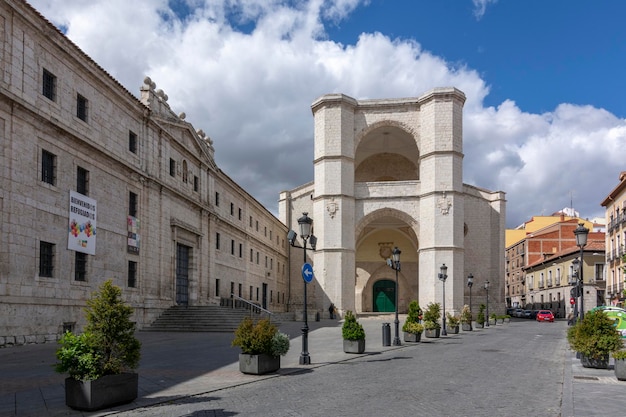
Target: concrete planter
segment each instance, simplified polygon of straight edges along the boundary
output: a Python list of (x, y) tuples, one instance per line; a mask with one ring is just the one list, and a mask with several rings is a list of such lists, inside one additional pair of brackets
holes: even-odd
[(447, 327), (447, 333), (452, 334), (458, 334), (460, 329), (460, 326), (456, 325), (458, 326), (453, 326)]
[(621, 381), (626, 381), (626, 359), (615, 359), (614, 370), (616, 378)]
[(355, 340), (353, 341), (344, 339), (343, 342), (343, 348), (345, 353), (355, 353), (359, 354), (364, 353), (365, 349), (365, 339)]
[(582, 354), (580, 358), (582, 366), (586, 368), (604, 369), (608, 369), (609, 361), (609, 356), (608, 354), (598, 358), (590, 358)]
[(131, 402), (137, 398), (138, 392), (138, 373), (122, 373), (124, 374), (108, 375), (104, 376), (95, 380), (80, 381), (72, 378), (65, 378), (65, 385), (66, 405), (74, 409), (90, 411), (113, 407), (113, 406)]
[(437, 328), (439, 329), (427, 329), (424, 331), (426, 338), (439, 338), (441, 329)]
[(420, 342), (421, 338), (421, 333), (412, 333), (404, 332), (404, 341), (413, 343)]
[(241, 353), (239, 356), (239, 366), (240, 372), (247, 374), (261, 375), (264, 374), (277, 371), (280, 367), (280, 357), (275, 357), (265, 354), (259, 354), (255, 355), (251, 354), (245, 354)]
[(463, 323), (461, 327), (463, 331), (472, 331), (472, 325), (469, 323)]
[(482, 323), (476, 322), (475, 327), (478, 328), (482, 328), (480, 329), (484, 328), (484, 323)]

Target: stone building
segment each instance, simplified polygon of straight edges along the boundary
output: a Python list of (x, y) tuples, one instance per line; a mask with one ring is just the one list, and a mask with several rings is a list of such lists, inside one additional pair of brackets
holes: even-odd
[(606, 282), (607, 297), (606, 304), (611, 305), (625, 307), (626, 293), (626, 171), (622, 171), (619, 176), (617, 185), (600, 204), (605, 208), (607, 229), (606, 238), (607, 284)]
[[(312, 105), (314, 120), (314, 182), (280, 194), (279, 217), (291, 230), (299, 231), (297, 219), (306, 211), (313, 220), (313, 233), (317, 239), (316, 251), (307, 251), (316, 276), (308, 289), (310, 308), (327, 313), (331, 302), (342, 312), (353, 310), (359, 313), (368, 312), (394, 311), (397, 297), (399, 312), (405, 312), (409, 302), (417, 299), (423, 308), (430, 302), (443, 302), (444, 292), (446, 311), (457, 312), (469, 301), (470, 290), (467, 285), (467, 275), (474, 275), (473, 308), (486, 301), (485, 282), (490, 281), (490, 311), (504, 312), (504, 289), (500, 283), (504, 268), (505, 197), (503, 192), (493, 192), (463, 183), (463, 107), (466, 95), (454, 88), (436, 88), (417, 98), (357, 100), (342, 94), (331, 94), (320, 97)], [(395, 246), (401, 250), (401, 269), (398, 274), (398, 293), (396, 297), (395, 272), (386, 262)], [(291, 275), (299, 275), (302, 262), (292, 252)], [(302, 293), (303, 281), (292, 280), (292, 294)], [(447, 282), (439, 281), (438, 275), (443, 264), (447, 266)]]
[(289, 297), (286, 227), (215, 165), (213, 141), (170, 108), (167, 95), (146, 77), (137, 99), (26, 2), (9, 0), (0, 3), (0, 169), (0, 346), (58, 339), (64, 329), (80, 329), (83, 324), (85, 300), (108, 278), (123, 289), (123, 298), (135, 308), (135, 318), (140, 329), (150, 323), (159, 313), (170, 306), (216, 304), (233, 293), (275, 311), (285, 311)]

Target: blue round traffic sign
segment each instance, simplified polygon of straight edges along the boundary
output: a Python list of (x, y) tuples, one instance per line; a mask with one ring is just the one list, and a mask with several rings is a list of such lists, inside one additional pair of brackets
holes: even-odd
[(313, 279), (314, 275), (312, 266), (309, 263), (305, 263), (302, 267), (302, 276), (304, 280), (306, 283), (310, 283)]

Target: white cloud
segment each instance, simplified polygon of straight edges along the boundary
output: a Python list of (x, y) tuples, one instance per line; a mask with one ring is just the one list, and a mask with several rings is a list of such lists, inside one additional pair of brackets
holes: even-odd
[[(544, 114), (525, 113), (510, 99), (493, 108), (482, 105), (490, 90), (475, 69), (455, 65), (425, 50), (414, 40), (394, 40), (380, 33), (363, 33), (355, 45), (343, 45), (326, 38), (323, 23), (329, 19), (345, 19), (361, 3), (356, 0), (318, 0), (289, 2), (278, 0), (204, 0), (180, 0), (177, 10), (169, 10), (167, 1), (85, 0), (32, 0), (32, 4), (50, 20), (65, 28), (69, 37), (135, 95), (147, 74), (168, 94), (173, 111), (187, 113), (187, 120), (214, 139), (218, 166), (274, 213), (279, 192), (313, 180), (313, 130), (310, 104), (323, 93), (341, 92), (356, 98), (415, 97), (437, 86), (455, 86), (466, 94), (464, 129), (464, 181), (488, 189), (507, 191), (507, 224), (512, 227), (540, 213), (548, 214), (568, 205), (572, 194), (575, 208), (584, 216), (593, 217), (602, 212), (599, 203), (617, 183), (617, 175), (625, 167), (620, 157), (626, 138), (626, 122), (599, 108), (563, 104)], [(482, 14), (491, 0), (473, 1)]]
[(493, 4), (497, 3), (498, 0), (471, 0), (473, 1), (474, 9), (474, 16), (475, 16), (477, 20), (479, 20), (483, 17), (486, 12), (486, 9), (489, 4)]

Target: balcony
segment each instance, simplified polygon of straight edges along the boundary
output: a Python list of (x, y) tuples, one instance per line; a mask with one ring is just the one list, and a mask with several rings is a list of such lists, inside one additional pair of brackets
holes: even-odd
[(547, 285), (548, 287), (552, 287), (553, 285), (552, 280), (550, 279), (547, 280)]

